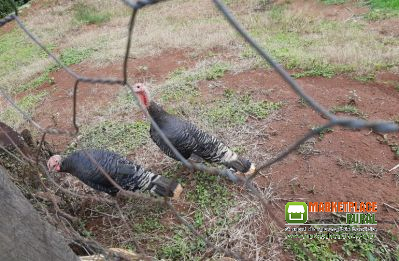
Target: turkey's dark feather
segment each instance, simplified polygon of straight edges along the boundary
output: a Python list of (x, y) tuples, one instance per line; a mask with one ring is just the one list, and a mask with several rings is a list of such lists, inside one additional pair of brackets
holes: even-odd
[(135, 191), (143, 188), (148, 189), (152, 180), (158, 176), (150, 172), (146, 171), (139, 165), (134, 164), (125, 158), (115, 153), (104, 150), (94, 150), (76, 151), (63, 160), (61, 170), (63, 172), (67, 172), (77, 177), (86, 184), (93, 188), (110, 194), (114, 194), (118, 192), (118, 189), (114, 187), (102, 172), (100, 168), (85, 154), (85, 152), (89, 154), (103, 169), (105, 171), (109, 174), (112, 179), (125, 190)]
[[(251, 163), (247, 160), (240, 157), (233, 152), (225, 145), (214, 137), (199, 129), (194, 125), (188, 122), (168, 113), (162, 109), (163, 108), (154, 102), (151, 102), (148, 111), (165, 135), (182, 155), (184, 158), (188, 159), (193, 154), (198, 156), (209, 162), (218, 162), (242, 172), (246, 172), (250, 169)], [(174, 159), (179, 160), (157, 132), (151, 124), (150, 135), (153, 140), (163, 152)]]

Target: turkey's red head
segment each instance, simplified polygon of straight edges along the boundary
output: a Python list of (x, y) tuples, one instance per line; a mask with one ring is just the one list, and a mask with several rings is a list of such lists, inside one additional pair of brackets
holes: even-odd
[(150, 100), (148, 92), (146, 87), (145, 87), (143, 83), (136, 83), (133, 87), (134, 92), (135, 92), (140, 100), (141, 103), (146, 107), (148, 107), (150, 103)]
[(62, 159), (60, 155), (55, 155), (51, 157), (50, 157), (47, 163), (47, 168), (48, 166), (49, 171), (54, 171), (59, 172), (61, 171), (61, 167)]

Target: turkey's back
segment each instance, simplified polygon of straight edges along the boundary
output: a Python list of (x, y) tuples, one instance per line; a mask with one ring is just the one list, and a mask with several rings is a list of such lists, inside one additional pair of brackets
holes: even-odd
[(84, 182), (89, 185), (96, 184), (106, 187), (113, 187), (107, 178), (103, 173), (104, 170), (108, 174), (114, 179), (117, 173), (117, 165), (118, 159), (124, 158), (119, 155), (115, 153), (109, 151), (103, 150), (88, 150), (78, 151), (73, 153), (63, 160), (62, 167), (61, 171), (69, 173), (77, 177)]

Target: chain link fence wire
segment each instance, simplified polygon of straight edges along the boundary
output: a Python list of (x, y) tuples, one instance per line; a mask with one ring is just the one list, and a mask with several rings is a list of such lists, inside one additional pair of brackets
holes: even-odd
[[(191, 170), (196, 170), (215, 175), (219, 175), (230, 180), (238, 185), (245, 187), (248, 191), (258, 198), (264, 209), (266, 216), (270, 216), (275, 225), (281, 228), (283, 224), (268, 209), (270, 202), (261, 195), (254, 181), (260, 171), (267, 168), (283, 159), (311, 137), (318, 135), (325, 129), (339, 126), (350, 130), (369, 129), (376, 132), (385, 133), (399, 131), (399, 126), (392, 122), (376, 121), (367, 121), (362, 119), (341, 117), (336, 116), (308, 95), (304, 91), (285, 69), (274, 60), (248, 33), (237, 20), (226, 6), (222, 0), (212, 0), (216, 7), (228, 22), (249, 45), (277, 72), (299, 97), (309, 104), (311, 108), (329, 121), (321, 127), (313, 129), (280, 152), (270, 160), (257, 164), (256, 172), (245, 178), (234, 175), (231, 171), (226, 169), (222, 170), (196, 163), (190, 162), (184, 158), (168, 139), (142, 104), (138, 102), (139, 106), (163, 140), (185, 167)], [(11, 14), (0, 20), (0, 27), (14, 20), (22, 31), (36, 44), (59, 66), (75, 79), (73, 91), (73, 114), (72, 121), (75, 131), (56, 128), (45, 128), (32, 119), (30, 115), (18, 106), (14, 100), (0, 86), (0, 95), (6, 99), (14, 109), (22, 115), (24, 119), (40, 132), (42, 136), (37, 154), (36, 160), (29, 158), (21, 150), (17, 151), (24, 158), (22, 159), (13, 152), (2, 146), (0, 148), (22, 163), (37, 167), (57, 189), (81, 198), (93, 199), (93, 197), (77, 194), (62, 187), (54, 181), (44, 164), (39, 162), (39, 153), (47, 135), (63, 135), (76, 136), (79, 132), (79, 127), (76, 121), (77, 115), (77, 95), (80, 82), (95, 84), (120, 85), (129, 89), (137, 101), (140, 101), (132, 88), (132, 84), (128, 80), (128, 63), (133, 35), (133, 31), (137, 14), (140, 9), (166, 0), (122, 0), (132, 11), (128, 26), (128, 37), (125, 54), (122, 65), (123, 79), (101, 78), (91, 78), (80, 75), (64, 64), (41, 43), (39, 39), (30, 32), (18, 16), (18, 11), (12, 0), (7, 0), (15, 6), (15, 13)], [(170, 209), (176, 218), (183, 224), (197, 237), (205, 242), (210, 252), (218, 252), (238, 260), (248, 260), (245, 256), (217, 246), (194, 228), (176, 209), (170, 199), (164, 197), (163, 202), (166, 207)], [(114, 186), (120, 190), (119, 195), (126, 197), (133, 197), (158, 202), (162, 201), (139, 193), (123, 190), (101, 167), (90, 155), (86, 153), (87, 157), (98, 166), (102, 173)], [(118, 204), (116, 204), (127, 228), (131, 229)], [(142, 252), (137, 242), (133, 239), (138, 252)], [(311, 259), (316, 258), (310, 253), (304, 249)], [(104, 199), (100, 199), (114, 205), (115, 202)], [(266, 228), (272, 224), (265, 224)]]

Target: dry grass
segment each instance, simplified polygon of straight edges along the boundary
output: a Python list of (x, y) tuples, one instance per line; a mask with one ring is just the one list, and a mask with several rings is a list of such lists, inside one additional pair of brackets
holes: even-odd
[[(306, 9), (293, 11), (280, 7), (260, 12), (254, 12), (258, 1), (250, 1), (246, 7), (239, 5), (234, 1), (230, 1), (239, 18), (265, 46), (269, 50), (284, 64), (289, 67), (298, 67), (306, 70), (318, 66), (334, 65), (338, 71), (355, 71), (361, 75), (378, 69), (390, 68), (396, 71), (399, 58), (398, 40), (392, 37), (380, 35), (376, 32), (368, 30), (362, 21), (333, 22), (324, 20), (309, 13)], [(247, 52), (244, 44), (216, 11), (211, 1), (169, 1), (159, 4), (154, 8), (147, 8), (139, 12), (135, 30), (131, 57), (140, 57), (157, 54), (166, 49), (177, 48), (188, 48), (201, 51), (217, 47), (227, 53)], [(75, 23), (72, 13), (73, 5), (70, 1), (62, 1), (57, 5), (48, 4), (25, 17), (26, 25), (47, 44), (55, 45), (56, 50), (73, 47), (95, 48), (96, 52), (89, 58), (93, 65), (99, 67), (119, 60), (123, 57), (127, 36), (128, 9), (119, 1), (115, 0), (104, 3), (94, 0), (85, 2), (95, 7), (107, 9), (112, 15), (111, 20), (104, 24), (87, 27)], [(15, 73), (0, 79), (0, 85), (14, 87), (31, 79), (50, 62), (45, 58), (33, 60), (31, 64), (18, 68)], [(253, 59), (249, 56), (248, 60), (253, 64)]]
[[(165, 100), (164, 107), (179, 113), (184, 111), (185, 117), (203, 129), (223, 140), (232, 148), (255, 162), (263, 162), (272, 156), (266, 145), (268, 140), (266, 125), (280, 112), (274, 112), (265, 119), (235, 126), (210, 125), (199, 112), (202, 97), (198, 90), (198, 81), (203, 80), (209, 69), (217, 63), (227, 63), (226, 69), (233, 73), (258, 65), (256, 60), (233, 31), (216, 11), (210, 1), (193, 1), (177, 0), (163, 3), (140, 11), (135, 29), (131, 57), (142, 57), (157, 54), (167, 49), (188, 48), (196, 54), (217, 47), (228, 59), (219, 56), (201, 61), (183, 74), (195, 79), (190, 84), (191, 90), (184, 89), (174, 101)], [(259, 7), (256, 0), (248, 2), (249, 9), (240, 1), (228, 1), (246, 26), (267, 48), (287, 66), (308, 70), (312, 69), (323, 70), (354, 70), (359, 73), (365, 73), (396, 64), (399, 59), (398, 41), (367, 30), (357, 23), (329, 22), (300, 11), (296, 12), (274, 9), (257, 12), (252, 10)], [(198, 228), (212, 239), (220, 247), (243, 253), (255, 260), (275, 259), (283, 243), (268, 241), (275, 233), (265, 237), (264, 228), (267, 222), (264, 211), (258, 200), (223, 180), (212, 177), (199, 177), (194, 174), (182, 176), (181, 165), (164, 155), (147, 136), (144, 145), (126, 152), (128, 157), (157, 173), (175, 177), (185, 183), (183, 214), (194, 224), (201, 223), (195, 213), (201, 213), (207, 225)], [(149, 226), (135, 227), (136, 234), (127, 233), (121, 216), (111, 207), (103, 204), (84, 206), (68, 198), (64, 207), (81, 216), (82, 223), (78, 229), (81, 234), (98, 239), (107, 246), (121, 246), (132, 249), (132, 236), (145, 243), (149, 251), (159, 255), (169, 254), (174, 251), (188, 251), (175, 259), (187, 260), (204, 255), (201, 247), (191, 250), (187, 242), (194, 241), (193, 236), (187, 235), (175, 220), (164, 220), (165, 216), (171, 214), (157, 208), (149, 208), (141, 202), (131, 201), (122, 206), (123, 213), (131, 219), (131, 225), (147, 224)], [(73, 3), (64, 0), (57, 5), (52, 4), (26, 17), (27, 25), (47, 44), (54, 44), (55, 52), (59, 54), (65, 49), (74, 48), (96, 49), (85, 61), (96, 67), (121, 61), (125, 51), (128, 16), (127, 8), (118, 1), (103, 1), (89, 0), (87, 4), (106, 9), (113, 14), (110, 21), (99, 25), (82, 25), (75, 22), (72, 15)], [(89, 130), (97, 123), (109, 119), (118, 122), (137, 122), (143, 118), (137, 106), (133, 105), (132, 98), (122, 89), (115, 104), (101, 108), (92, 117), (80, 116)], [(12, 75), (7, 75), (0, 80), (0, 85), (13, 88), (32, 78), (51, 64), (47, 58), (41, 57), (24, 66), (18, 67)], [(180, 87), (184, 78), (171, 78), (164, 83), (149, 84), (155, 97), (161, 101), (166, 86), (173, 88)], [(63, 178), (62, 185), (76, 193), (94, 193), (72, 177)], [(362, 163), (350, 167), (359, 173), (380, 176), (379, 170), (370, 169)], [(214, 195), (205, 184), (203, 190), (195, 191), (201, 182), (224, 192), (228, 189), (229, 195)], [(227, 205), (208, 207), (205, 203), (211, 202), (212, 197), (220, 196), (219, 201), (228, 201)], [(314, 148), (314, 142), (309, 142), (300, 153), (308, 156), (317, 152)], [(273, 199), (272, 187), (259, 188), (265, 199)], [(83, 223), (101, 218), (101, 222), (96, 224), (102, 231), (90, 231), (91, 226)], [(113, 147), (128, 137), (123, 137), (112, 144), (108, 143), (104, 146)], [(187, 97), (195, 92), (197, 96), (191, 100)], [(95, 140), (84, 145), (96, 144)], [(214, 259), (218, 258), (221, 254), (214, 254)], [(151, 225), (145, 222), (152, 219)], [(162, 253), (158, 248), (164, 248)]]

